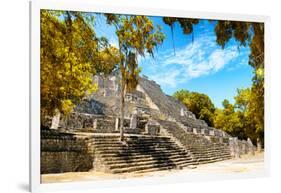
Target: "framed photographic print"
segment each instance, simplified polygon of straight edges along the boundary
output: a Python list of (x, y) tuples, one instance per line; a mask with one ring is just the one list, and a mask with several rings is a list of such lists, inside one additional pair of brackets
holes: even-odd
[(31, 30), (30, 87), (31, 100), (30, 115), (30, 180), (31, 192), (90, 187), (122, 186), (209, 180), (214, 179), (235, 179), (264, 176), (268, 174), (268, 157), (269, 153), (268, 140), (267, 90), (268, 84), (268, 17), (244, 15), (192, 12), (185, 10), (174, 11), (151, 8), (144, 9), (69, 2), (32, 1), (30, 9)]

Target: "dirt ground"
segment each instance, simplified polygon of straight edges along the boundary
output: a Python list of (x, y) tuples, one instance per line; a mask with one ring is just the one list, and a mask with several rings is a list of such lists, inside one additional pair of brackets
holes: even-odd
[(41, 183), (56, 183), (67, 182), (84, 181), (97, 180), (116, 179), (133, 178), (138, 177), (138, 178), (142, 177), (157, 176), (164, 176), (178, 172), (184, 172), (192, 174), (203, 174), (218, 173), (222, 174), (227, 173), (243, 173), (260, 171), (264, 169), (264, 153), (256, 153), (255, 156), (245, 155), (238, 159), (234, 159), (223, 161), (207, 164), (191, 167), (180, 170), (175, 170), (163, 171), (141, 174), (109, 174), (98, 172), (73, 172), (57, 174), (47, 174), (41, 175)]

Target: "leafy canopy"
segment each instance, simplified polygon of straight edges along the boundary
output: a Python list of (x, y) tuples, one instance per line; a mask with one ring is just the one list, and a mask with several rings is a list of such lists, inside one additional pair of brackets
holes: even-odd
[(72, 111), (73, 107), (81, 101), (88, 94), (98, 89), (96, 85), (92, 83), (92, 76), (98, 72), (104, 72), (108, 73), (114, 69), (119, 60), (119, 56), (116, 48), (112, 47), (109, 47), (105, 39), (98, 39), (93, 29), (89, 24), (94, 18), (86, 13), (63, 11), (55, 11), (41, 10), (41, 46), (40, 50), (41, 70), (41, 118), (47, 115), (51, 116), (58, 111), (66, 114)]
[(254, 143), (258, 137), (263, 141), (263, 117), (258, 117), (260, 114), (259, 104), (257, 104), (260, 100), (256, 99), (258, 92), (254, 91), (253, 88), (247, 88), (245, 89), (237, 89), (237, 94), (234, 98), (236, 103), (232, 104), (227, 100), (223, 100), (223, 109), (216, 109), (214, 116), (214, 127), (220, 128), (234, 136), (238, 136), (240, 139), (244, 139), (251, 138)]

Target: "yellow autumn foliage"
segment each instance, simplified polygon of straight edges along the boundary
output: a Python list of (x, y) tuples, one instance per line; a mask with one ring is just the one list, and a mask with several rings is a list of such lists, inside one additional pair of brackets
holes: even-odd
[(86, 18), (91, 16), (78, 12), (41, 10), (41, 46), (40, 50), (41, 94), (41, 116), (52, 116), (57, 110), (64, 114), (70, 113), (77, 104), (89, 94), (97, 90), (97, 85), (93, 84), (92, 77), (98, 72), (111, 72), (115, 67), (118, 62), (118, 55), (116, 49), (106, 45), (102, 47), (99, 45), (100, 41), (96, 36), (94, 30), (88, 22)]

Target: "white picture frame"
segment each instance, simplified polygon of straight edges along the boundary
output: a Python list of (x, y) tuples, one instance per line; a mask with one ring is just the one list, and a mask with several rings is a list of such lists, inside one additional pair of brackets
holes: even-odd
[[(145, 8), (116, 6), (109, 6), (96, 3), (94, 4), (76, 1), (35, 1), (30, 2), (30, 46), (30, 190), (33, 192), (37, 192), (57, 190), (71, 190), (76, 189), (109, 187), (132, 186), (136, 185), (159, 184), (186, 182), (213, 180), (237, 179), (246, 178), (252, 178), (268, 176), (270, 171), (270, 118), (269, 111), (270, 103), (269, 99), (270, 85), (270, 69), (268, 68), (270, 61), (270, 18), (266, 16), (233, 14), (223, 13), (212, 13), (183, 10), (167, 10), (150, 7)], [(226, 175), (217, 174), (189, 176), (188, 174), (183, 174), (160, 177), (150, 177), (138, 179), (107, 180), (101, 181), (76, 182), (68, 183), (40, 184), (40, 9), (65, 10), (70, 10), (91, 12), (129, 14), (163, 16), (184, 17), (205, 19), (230, 20), (260, 22), (264, 22), (265, 26), (265, 127), (265, 157), (264, 159), (265, 167), (264, 171), (257, 173), (250, 173), (224, 174)]]

